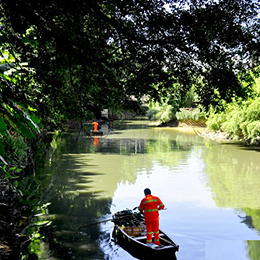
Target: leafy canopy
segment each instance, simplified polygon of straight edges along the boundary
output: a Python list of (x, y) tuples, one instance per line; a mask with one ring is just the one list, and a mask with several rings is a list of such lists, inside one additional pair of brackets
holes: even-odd
[[(91, 113), (99, 117), (102, 108), (121, 109), (128, 106), (132, 96), (140, 100), (143, 95), (147, 95), (156, 101), (166, 96), (168, 103), (184, 100), (186, 95), (195, 83), (199, 102), (206, 107), (223, 99), (230, 101), (234, 95), (241, 96), (247, 95), (248, 88), (244, 88), (237, 79), (237, 72), (254, 66), (259, 60), (259, 23), (258, 19), (259, 5), (253, 0), (208, 1), (202, 0), (171, 1), (153, 0), (92, 0), (84, 1), (80, 0), (62, 1), (5, 0), (0, 3), (4, 18), (2, 24), (9, 42), (9, 51), (14, 50), (16, 62), (27, 62), (29, 67), (35, 70), (34, 80), (35, 84), (29, 92), (30, 99), (46, 119), (48, 115), (57, 120), (68, 118), (84, 118)], [(31, 81), (30, 77), (24, 77), (24, 81)], [(23, 93), (27, 93), (27, 89), (21, 86)]]

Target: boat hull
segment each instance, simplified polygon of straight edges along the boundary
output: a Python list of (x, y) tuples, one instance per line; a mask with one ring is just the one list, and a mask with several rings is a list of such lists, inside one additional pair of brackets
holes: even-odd
[(100, 130), (96, 131), (92, 130), (90, 131), (91, 135), (94, 135), (98, 136), (103, 135), (103, 131)]
[(117, 243), (134, 257), (144, 260), (146, 259), (153, 260), (173, 260), (177, 259), (175, 253), (179, 250), (179, 246), (174, 243), (165, 233), (160, 230), (160, 242), (162, 246), (155, 246), (157, 245), (149, 246), (146, 243), (146, 236), (142, 235), (133, 237), (127, 234), (122, 227), (116, 225), (113, 232), (113, 236), (116, 242)]

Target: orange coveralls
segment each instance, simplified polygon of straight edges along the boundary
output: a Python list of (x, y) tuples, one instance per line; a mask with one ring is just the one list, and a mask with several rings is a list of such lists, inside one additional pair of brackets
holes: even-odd
[(158, 210), (163, 209), (164, 209), (165, 206), (161, 200), (157, 197), (150, 194), (148, 194), (141, 202), (139, 206), (139, 210), (144, 213), (146, 227), (147, 231), (147, 243), (152, 243), (152, 233), (154, 233), (154, 244), (159, 245), (160, 245), (159, 236), (159, 214)]
[(94, 122), (92, 123), (94, 126), (94, 131), (97, 132), (98, 130), (98, 122)]

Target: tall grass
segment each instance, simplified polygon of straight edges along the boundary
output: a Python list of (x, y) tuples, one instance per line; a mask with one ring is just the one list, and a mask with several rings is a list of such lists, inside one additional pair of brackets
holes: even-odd
[(149, 109), (146, 114), (150, 120), (154, 120), (158, 121), (162, 123), (166, 123), (169, 122), (175, 118), (175, 113), (174, 108), (170, 105), (164, 104), (160, 104), (157, 102), (151, 102), (149, 105)]
[(252, 98), (245, 101), (235, 101), (232, 103), (226, 104), (223, 112), (219, 113), (211, 109), (207, 123), (208, 130), (217, 131), (219, 130), (228, 133), (233, 140), (243, 140), (251, 143), (252, 144), (260, 144), (260, 97), (255, 97), (257, 98)]
[(178, 112), (176, 113), (176, 117), (178, 121), (190, 123), (195, 122), (199, 123), (204, 124), (206, 120), (206, 115), (205, 111), (199, 108), (189, 109), (183, 108)]

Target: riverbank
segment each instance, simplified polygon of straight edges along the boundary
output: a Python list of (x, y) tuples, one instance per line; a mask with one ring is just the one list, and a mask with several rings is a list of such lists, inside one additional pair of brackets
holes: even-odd
[(178, 131), (188, 133), (193, 133), (206, 139), (208, 139), (220, 142), (227, 142), (232, 141), (229, 135), (226, 133), (220, 131), (214, 132), (209, 131), (206, 126), (205, 124), (187, 123), (180, 122), (174, 121), (170, 121), (172, 122), (164, 123), (156, 122), (152, 122), (151, 125), (157, 126), (159, 127), (174, 128), (175, 131)]

